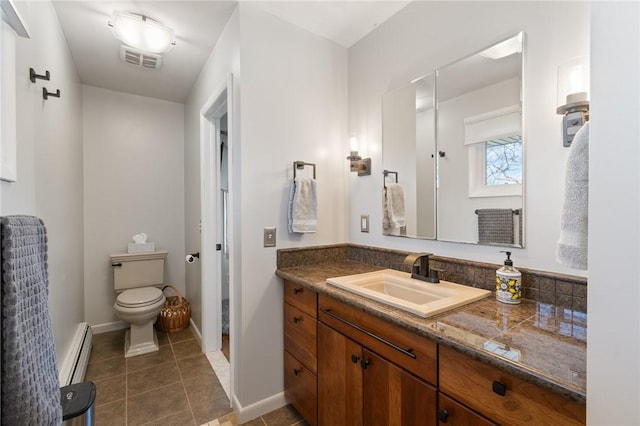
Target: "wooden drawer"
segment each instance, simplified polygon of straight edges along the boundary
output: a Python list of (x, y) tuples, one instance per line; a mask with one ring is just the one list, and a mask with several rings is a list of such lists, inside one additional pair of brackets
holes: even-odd
[(364, 346), (370, 349), (399, 366), (409, 371), (432, 384), (436, 384), (437, 352), (437, 346), (435, 342), (411, 332), (399, 326), (393, 324), (324, 295), (319, 295), (319, 320)]
[(496, 424), (493, 423), (461, 404), (439, 392), (438, 395), (438, 425), (443, 426), (492, 426)]
[(284, 348), (305, 365), (310, 370), (315, 374), (317, 371), (317, 321), (313, 318), (288, 303), (284, 303)]
[(292, 305), (313, 318), (317, 318), (317, 293), (314, 291), (289, 281), (285, 280), (284, 283), (284, 301)]
[(311, 426), (317, 426), (317, 381), (316, 376), (302, 365), (299, 361), (286, 351), (284, 353), (284, 373), (285, 395), (287, 399)]
[[(586, 423), (586, 405), (576, 403), (556, 394), (471, 358), (455, 350), (441, 345), (439, 361), (439, 386), (441, 391), (491, 419), (500, 423), (513, 425), (532, 424), (573, 425)], [(506, 390), (503, 397), (498, 393), (503, 385)]]

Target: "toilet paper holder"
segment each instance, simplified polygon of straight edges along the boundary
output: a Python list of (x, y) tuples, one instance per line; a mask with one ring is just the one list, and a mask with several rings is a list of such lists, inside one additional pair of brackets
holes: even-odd
[(198, 252), (189, 254), (185, 257), (185, 261), (188, 263), (192, 263), (196, 260), (195, 259), (200, 257), (200, 253)]

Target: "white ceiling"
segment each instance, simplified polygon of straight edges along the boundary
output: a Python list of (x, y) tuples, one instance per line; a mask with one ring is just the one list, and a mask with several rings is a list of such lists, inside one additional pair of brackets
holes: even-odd
[[(63, 1), (55, 0), (54, 5), (81, 79), (83, 84), (129, 93), (183, 103), (231, 14), (236, 6), (236, 2), (218, 1), (128, 1), (122, 2), (100, 1)], [(176, 46), (162, 56), (162, 67), (158, 70), (144, 69), (123, 63), (119, 58), (120, 42), (114, 38), (108, 23), (114, 10), (138, 11), (174, 29), (176, 36)]]
[[(237, 3), (233, 1), (210, 0), (206, 1), (161, 0), (149, 1), (54, 0), (54, 5), (81, 79), (84, 84), (144, 96), (183, 103)], [(311, 1), (304, 0), (279, 2), (259, 1), (254, 3), (257, 7), (282, 19), (335, 42), (345, 47), (349, 47), (391, 16), (407, 5), (407, 1)], [(143, 12), (148, 16), (174, 29), (176, 36), (176, 47), (162, 55), (162, 67), (157, 70), (139, 68), (121, 62), (119, 58), (120, 42), (113, 37), (108, 22), (114, 10)]]

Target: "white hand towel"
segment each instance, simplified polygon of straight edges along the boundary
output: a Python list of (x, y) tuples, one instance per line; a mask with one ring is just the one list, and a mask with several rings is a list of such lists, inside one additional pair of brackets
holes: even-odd
[(588, 200), (589, 178), (588, 174), (589, 150), (589, 122), (587, 122), (577, 133), (571, 145), (567, 165), (565, 185), (565, 195), (561, 217), (561, 225), (560, 236), (556, 249), (556, 259), (558, 263), (574, 269), (587, 270), (588, 238)]
[(317, 205), (317, 197), (316, 182), (314, 179), (300, 178), (295, 178), (295, 183), (291, 213), (292, 219), (291, 232), (298, 233), (315, 233), (317, 229), (318, 210)]
[(403, 227), (406, 225), (405, 216), (405, 209), (404, 190), (401, 184), (394, 183), (386, 183), (386, 188), (384, 192), (383, 209), (383, 227), (386, 229)]
[(289, 233), (293, 233), (293, 208), (294, 198), (296, 190), (296, 185), (295, 180), (292, 180), (290, 188), (288, 203), (287, 209), (287, 213), (288, 225), (287, 223)]

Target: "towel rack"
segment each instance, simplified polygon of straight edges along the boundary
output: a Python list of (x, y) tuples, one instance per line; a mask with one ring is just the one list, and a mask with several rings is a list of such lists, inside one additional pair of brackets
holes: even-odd
[(395, 176), (395, 183), (398, 183), (398, 172), (394, 171), (386, 170), (387, 169), (383, 170), (383, 187), (386, 188), (386, 177), (390, 174), (394, 174)]
[(309, 163), (301, 161), (294, 161), (293, 164), (293, 174), (294, 180), (296, 177), (296, 170), (300, 170), (304, 169), (305, 166), (308, 165), (313, 167), (313, 178), (315, 181), (316, 177), (316, 164), (314, 163)]
[[(516, 215), (520, 215), (520, 209), (514, 209), (513, 211), (512, 209), (512, 214)], [(479, 209), (476, 209), (474, 212), (476, 215), (479, 214)]]

